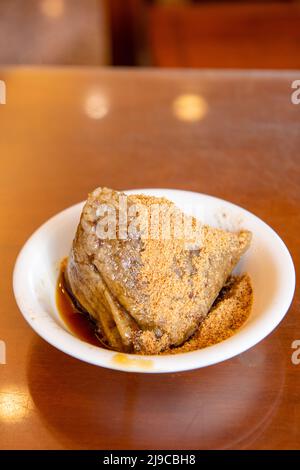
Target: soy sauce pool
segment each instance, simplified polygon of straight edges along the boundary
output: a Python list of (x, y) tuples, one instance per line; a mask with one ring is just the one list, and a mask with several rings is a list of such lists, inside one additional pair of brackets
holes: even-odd
[(97, 328), (95, 323), (89, 318), (87, 314), (82, 313), (75, 305), (67, 290), (64, 275), (66, 264), (66, 259), (61, 263), (61, 267), (56, 291), (56, 303), (59, 313), (65, 324), (71, 333), (78, 338), (88, 343), (102, 348), (109, 349), (97, 336)]

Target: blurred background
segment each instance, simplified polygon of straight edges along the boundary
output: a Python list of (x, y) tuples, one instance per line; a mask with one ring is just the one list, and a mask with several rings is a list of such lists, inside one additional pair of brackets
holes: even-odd
[(208, 0), (0, 0), (0, 64), (39, 65), (95, 65), (173, 67), (255, 68), (300, 69), (300, 0), (284, 0), (275, 2), (271, 0), (244, 1)]

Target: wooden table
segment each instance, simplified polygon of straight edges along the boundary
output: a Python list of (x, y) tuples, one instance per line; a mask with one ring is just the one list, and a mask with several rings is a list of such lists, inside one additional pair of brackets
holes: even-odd
[(251, 350), (222, 364), (184, 373), (160, 375), (137, 375), (106, 370), (80, 362), (53, 348), (37, 336), (24, 321), (14, 301), (12, 290), (12, 270), (17, 253), (31, 232), (56, 212), (85, 198), (88, 191), (101, 184), (117, 188), (165, 187), (194, 190), (222, 197), (241, 205), (261, 217), (277, 231), (289, 247), (297, 267), (300, 261), (299, 239), (300, 227), (300, 107), (291, 103), (291, 81), (300, 78), (300, 73), (196, 71), (148, 71), (85, 69), (9, 69), (0, 69), (0, 79), (6, 81), (8, 104), (0, 106), (0, 193), (1, 227), (0, 339), (5, 341), (7, 349), (7, 365), (0, 365), (0, 448), (44, 449), (149, 448), (250, 448), (271, 449), (300, 448), (300, 367), (291, 363), (292, 342), (300, 338), (299, 297), (297, 293), (290, 311), (275, 332)]

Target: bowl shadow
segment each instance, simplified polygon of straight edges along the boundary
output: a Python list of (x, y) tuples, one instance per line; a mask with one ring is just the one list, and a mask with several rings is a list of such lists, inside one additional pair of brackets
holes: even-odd
[(33, 340), (28, 354), (27, 375), (30, 394), (43, 422), (64, 449), (220, 449), (247, 448), (253, 444), (270, 424), (280, 402), (285, 379), (285, 366), (278, 340), (272, 336), (245, 353), (221, 364), (188, 372), (164, 374), (142, 374), (113, 371), (84, 363), (64, 354), (37, 337)]

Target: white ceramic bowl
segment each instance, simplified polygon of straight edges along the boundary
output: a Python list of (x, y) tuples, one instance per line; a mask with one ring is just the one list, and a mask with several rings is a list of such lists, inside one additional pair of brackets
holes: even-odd
[(250, 348), (267, 336), (278, 324), (287, 312), (293, 297), (295, 286), (295, 271), (291, 257), (284, 243), (270, 227), (253, 214), (237, 206), (223, 200), (203, 194), (185, 191), (161, 189), (141, 189), (126, 193), (141, 193), (157, 196), (164, 196), (173, 201), (183, 210), (200, 218), (203, 223), (232, 230), (243, 228), (253, 231), (253, 240), (251, 246), (236, 268), (234, 272), (248, 272), (251, 277), (254, 291), (254, 302), (250, 317), (234, 336), (220, 343), (201, 350), (173, 355), (155, 356), (141, 356), (126, 354), (121, 354), (88, 344), (74, 336), (63, 322), (56, 307), (55, 297), (60, 261), (68, 255), (83, 205), (79, 203), (61, 212), (49, 220), (36, 231), (25, 244), (19, 255), (14, 269), (13, 284), (16, 299), (23, 316), (35, 331), (48, 342), (62, 351), (76, 358), (99, 366), (126, 371), (154, 373), (182, 371), (206, 366), (220, 362), (237, 355)]

